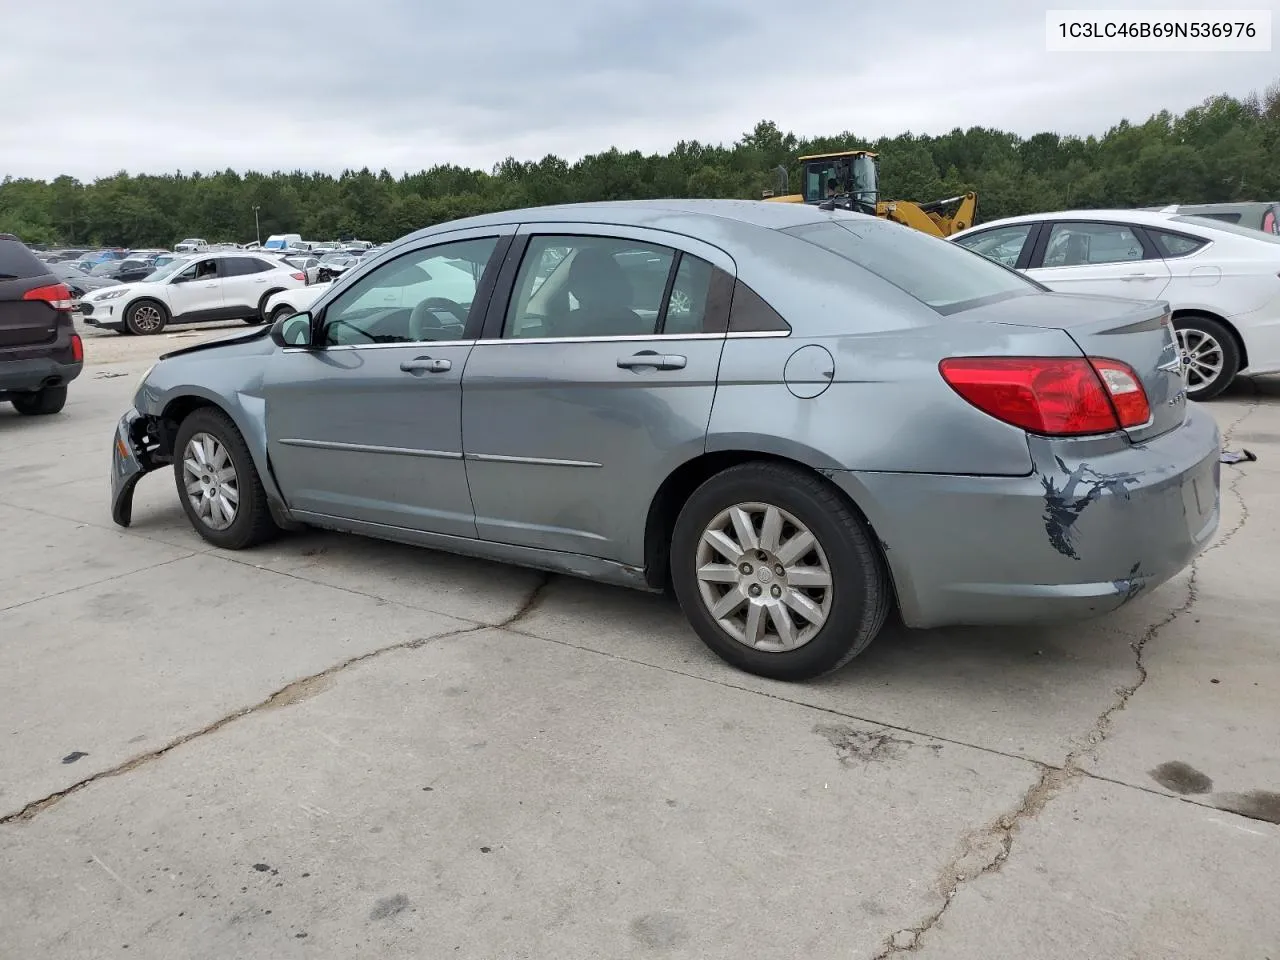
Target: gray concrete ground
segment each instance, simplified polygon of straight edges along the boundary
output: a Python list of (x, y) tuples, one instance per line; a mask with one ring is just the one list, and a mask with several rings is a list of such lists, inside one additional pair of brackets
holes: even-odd
[(1280, 509), (1280, 383), (1243, 384), (1211, 407), (1236, 446), (1256, 451), (1258, 463), (1224, 467), (1224, 520), (1218, 540), (1188, 573), (1107, 620), (1039, 629), (891, 631), (839, 675), (807, 686), (775, 684), (733, 671), (705, 652), (669, 600), (356, 538), (309, 532), (239, 555), (212, 550), (188, 529), (168, 473), (142, 481), (130, 531), (109, 522), (107, 468), (112, 427), (145, 367), (176, 340), (87, 335), (88, 366), (62, 415), (39, 421), (0, 410), (0, 958), (548, 957), (877, 958), (913, 951), (930, 958), (1280, 958), (1280, 755), (1280, 669), (1274, 553)]

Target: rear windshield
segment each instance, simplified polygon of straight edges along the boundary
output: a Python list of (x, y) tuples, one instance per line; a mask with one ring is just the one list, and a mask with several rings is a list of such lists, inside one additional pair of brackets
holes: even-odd
[(833, 220), (826, 223), (790, 228), (783, 232), (807, 241), (849, 260), (895, 286), (940, 313), (947, 314), (996, 300), (1043, 291), (1044, 287), (1018, 273), (958, 244), (930, 236), (918, 230), (897, 224), (859, 218), (855, 220)]
[(1170, 218), (1172, 221), (1190, 224), (1212, 230), (1220, 231), (1248, 237), (1270, 243), (1280, 243), (1280, 237), (1260, 230), (1206, 217), (1177, 215)]
[(47, 275), (51, 272), (49, 267), (41, 261), (20, 241), (11, 237), (0, 237), (0, 280), (23, 279), (31, 279)]

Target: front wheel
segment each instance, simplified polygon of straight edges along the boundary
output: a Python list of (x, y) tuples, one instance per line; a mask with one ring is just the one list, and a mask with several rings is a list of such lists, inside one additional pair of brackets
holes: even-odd
[(125, 325), (130, 333), (138, 335), (150, 335), (162, 332), (168, 321), (167, 311), (158, 303), (150, 300), (142, 300), (130, 306), (125, 317)]
[(673, 586), (684, 612), (703, 642), (725, 661), (747, 672), (778, 680), (803, 682), (837, 669), (863, 651), (880, 631), (889, 611), (892, 587), (867, 525), (830, 486), (810, 473), (781, 464), (749, 463), (727, 469), (709, 479), (691, 495), (677, 519), (670, 548)]
[(273, 324), (287, 317), (292, 316), (298, 312), (290, 306), (286, 305), (278, 305), (271, 314), (270, 319)]
[(1186, 378), (1188, 400), (1205, 401), (1215, 398), (1225, 390), (1235, 378), (1241, 363), (1240, 350), (1232, 333), (1221, 323), (1210, 317), (1198, 315), (1188, 315), (1176, 318), (1174, 324)]
[(271, 517), (264, 488), (242, 435), (227, 415), (219, 410), (206, 407), (195, 411), (180, 424), (175, 441), (174, 472), (178, 495), (190, 522), (200, 536), (216, 546), (228, 549), (243, 549), (270, 539), (278, 530)]

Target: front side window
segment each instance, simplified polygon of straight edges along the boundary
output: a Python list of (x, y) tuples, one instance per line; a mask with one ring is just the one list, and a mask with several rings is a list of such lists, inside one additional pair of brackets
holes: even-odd
[(996, 228), (956, 238), (955, 242), (1002, 264), (1008, 267), (1015, 267), (1034, 223), (1025, 223)]
[(1063, 267), (1117, 263), (1143, 260), (1146, 256), (1140, 239), (1131, 227), (1119, 224), (1081, 222), (1059, 222), (1052, 225), (1043, 260), (1043, 267)]
[(325, 346), (452, 340), (463, 338), (475, 295), (497, 243), (497, 238), (481, 238), (436, 245), (400, 256), (361, 278), (335, 298), (324, 311), (324, 328), (321, 344)]
[(650, 336), (661, 332), (678, 333), (702, 332), (713, 270), (708, 262), (665, 246), (616, 238), (584, 236), (536, 236), (529, 240), (503, 327), (503, 338)]
[(211, 280), (217, 278), (217, 264), (215, 260), (209, 259), (192, 264), (182, 271), (175, 279), (179, 281), (188, 281)]

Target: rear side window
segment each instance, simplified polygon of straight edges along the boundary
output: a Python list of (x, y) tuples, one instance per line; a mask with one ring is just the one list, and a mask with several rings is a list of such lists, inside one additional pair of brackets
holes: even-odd
[(783, 232), (816, 245), (850, 261), (902, 290), (939, 313), (950, 314), (982, 302), (1041, 291), (1043, 287), (1020, 274), (958, 244), (933, 237), (910, 227), (868, 219), (842, 220), (791, 228)]
[(0, 280), (19, 279), (31, 279), (41, 277), (50, 273), (49, 267), (41, 262), (21, 241), (11, 236), (0, 236)]
[(1148, 234), (1155, 242), (1162, 255), (1167, 258), (1175, 258), (1189, 255), (1204, 247), (1209, 242), (1201, 238), (1171, 233), (1156, 229), (1148, 228)]

